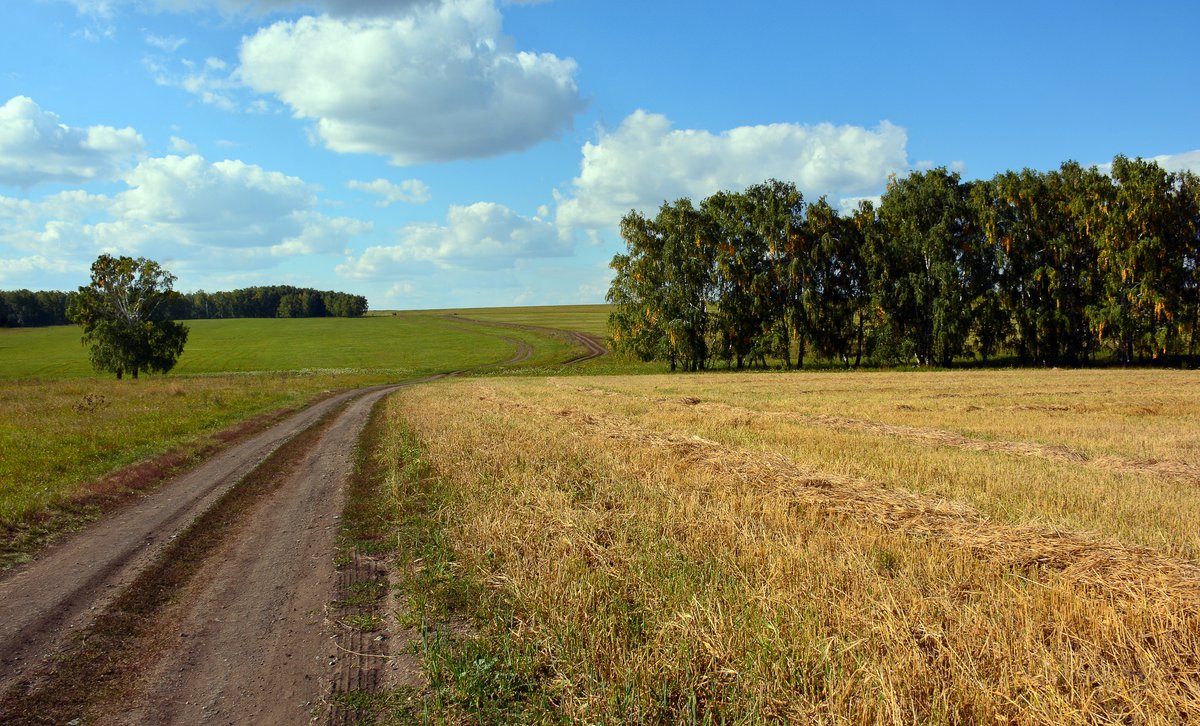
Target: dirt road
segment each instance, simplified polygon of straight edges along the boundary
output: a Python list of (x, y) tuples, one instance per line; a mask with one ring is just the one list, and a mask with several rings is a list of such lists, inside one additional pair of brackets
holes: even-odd
[(267, 457), (277, 446), (350, 399), (364, 394), (357, 391), (331, 397), (298, 413), (287, 420), (223, 452), (179, 478), (56, 546), (28, 565), (17, 568), (0, 580), (0, 689), (6, 689), (39, 665), (60, 643), (63, 637), (81, 626), (153, 558), (163, 544), (175, 536), (199, 514), (209, 508), (224, 491)]
[(333, 647), (323, 629), (324, 609), (332, 598), (336, 576), (332, 555), (343, 498), (343, 483), (352, 471), (352, 451), (374, 403), (392, 388), (359, 396), (328, 428), (315, 447), (307, 452), (288, 478), (255, 513), (252, 522), (210, 560), (181, 598), (180, 610), (172, 619), (165, 650), (173, 655), (161, 659), (145, 678), (146, 687), (134, 700), (134, 707), (120, 713), (115, 722), (130, 724), (231, 724), (306, 723), (312, 714), (314, 701), (329, 690), (326, 678)]
[[(350, 402), (272, 498), (194, 580), (204, 584), (180, 599), (195, 605), (181, 626), (180, 637), (192, 636), (160, 664), (174, 671), (160, 698), (120, 722), (173, 723), (248, 723), (247, 714), (263, 712), (257, 723), (306, 722), (305, 703), (322, 691), (311, 679), (322, 674), (320, 612), (333, 588), (333, 537), (340, 507), (340, 482), (345, 479), (350, 451), (373, 403), (398, 385), (347, 392), (328, 398), (221, 454), (49, 551), (29, 565), (0, 580), (0, 687), (9, 692), (32, 691), (54, 671), (60, 650), (144, 570), (173, 538), (284, 442)], [(22, 709), (19, 700), (5, 699), (17, 713), (0, 713), (0, 721), (39, 722), (39, 715)], [(269, 709), (292, 706), (286, 719)]]
[[(0, 723), (63, 723), (90, 712), (103, 722), (161, 724), (307, 723), (314, 715), (314, 702), (329, 691), (331, 674), (336, 678), (337, 653), (321, 623), (335, 587), (334, 542), (354, 448), (373, 405), (392, 390), (434, 378), (342, 393), (323, 400), (222, 453), (63, 542), (0, 579)], [(49, 709), (42, 704), (54, 702), (54, 682), (113, 603), (127, 595), (136, 579), (160, 566), (165, 547), (192, 536), (187, 528), (203, 514), (211, 514), (225, 495), (291, 440), (308, 442), (306, 451), (287, 452), (289, 460), (262, 501), (255, 504), (228, 536), (154, 617), (170, 624), (167, 632), (156, 633), (153, 651), (130, 669), (140, 688), (120, 687), (122, 701), (95, 711), (93, 700)], [(506, 364), (526, 360), (534, 353), (528, 344), (513, 339), (516, 350)]]

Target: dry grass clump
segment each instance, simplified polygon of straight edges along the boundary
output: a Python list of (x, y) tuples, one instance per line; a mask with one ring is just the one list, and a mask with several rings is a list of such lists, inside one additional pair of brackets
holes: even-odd
[[(462, 571), (484, 580), (514, 614), (503, 623), (541, 675), (541, 698), (567, 719), (588, 722), (678, 722), (783, 720), (800, 723), (1089, 723), (1098, 722), (1178, 723), (1200, 719), (1200, 567), (1169, 552), (1025, 522), (999, 522), (967, 504), (885, 484), (867, 477), (804, 464), (762, 442), (767, 422), (749, 415), (743, 427), (721, 415), (712, 426), (727, 437), (701, 436), (703, 403), (665, 405), (548, 386), (542, 380), (443, 383), (405, 391), (390, 402), (391, 421), (415, 433), (426, 446), (425, 460), (453, 494), (444, 515)], [(997, 457), (1001, 454), (950, 449), (957, 456)], [(672, 392), (708, 401), (709, 392)]]

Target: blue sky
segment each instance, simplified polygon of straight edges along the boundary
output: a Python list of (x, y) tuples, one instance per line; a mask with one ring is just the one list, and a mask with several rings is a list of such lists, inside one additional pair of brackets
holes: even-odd
[(601, 302), (611, 276), (606, 264), (623, 246), (615, 227), (629, 208), (651, 211), (667, 198), (700, 197), (775, 177), (796, 182), (809, 200), (825, 195), (841, 205), (880, 195), (889, 175), (943, 164), (973, 179), (1011, 168), (1051, 169), (1066, 159), (1104, 165), (1116, 154), (1157, 158), (1169, 168), (1200, 170), (1200, 75), (1194, 51), (1200, 19), (1199, 3), (878, 3), (421, 0), (25, 0), (4, 3), (0, 35), (0, 288), (71, 289), (87, 282), (89, 264), (100, 252), (155, 258), (178, 276), (178, 290), (216, 290), (260, 284), (292, 284), (364, 293), (374, 309)]

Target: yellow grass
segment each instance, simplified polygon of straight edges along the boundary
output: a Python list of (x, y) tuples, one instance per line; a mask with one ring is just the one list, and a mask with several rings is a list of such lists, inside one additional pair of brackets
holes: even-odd
[(767, 719), (835, 723), (1183, 723), (1200, 719), (1200, 488), (1190, 477), (1196, 464), (1200, 391), (1193, 373), (1092, 371), (940, 374), (796, 374), (451, 381), (405, 391), (389, 403), (390, 422), (417, 435), (434, 474), (446, 480), (453, 501), (444, 513), (461, 570), (486, 583), (517, 615), (506, 627), (541, 663), (543, 697), (571, 719), (593, 722), (757, 721)]

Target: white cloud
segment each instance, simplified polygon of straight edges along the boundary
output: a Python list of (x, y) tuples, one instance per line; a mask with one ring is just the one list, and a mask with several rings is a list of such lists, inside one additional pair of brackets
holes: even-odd
[(99, 242), (122, 239), (152, 244), (164, 242), (210, 248), (263, 248), (276, 256), (340, 251), (349, 237), (370, 229), (368, 224), (348, 218), (329, 218), (312, 210), (319, 204), (315, 188), (301, 179), (232, 159), (211, 163), (197, 155), (182, 157), (174, 155), (146, 160), (124, 178), (130, 189), (117, 195), (110, 210), (115, 220), (95, 225)]
[(1181, 171), (1190, 171), (1200, 175), (1200, 149), (1191, 151), (1174, 154), (1167, 154), (1155, 156), (1150, 159), (1166, 170), (1178, 172)]
[(145, 147), (142, 137), (132, 128), (117, 129), (109, 126), (93, 126), (86, 128), (72, 128), (61, 122), (56, 114), (43, 110), (29, 97), (15, 96), (0, 107), (0, 184), (28, 187), (47, 182), (77, 183), (114, 178)]
[(338, 275), (349, 278), (385, 279), (412, 272), (430, 264), (443, 269), (510, 270), (521, 259), (565, 256), (571, 253), (572, 245), (560, 239), (555, 228), (551, 223), (535, 218), (522, 217), (503, 205), (486, 202), (480, 202), (467, 206), (450, 206), (445, 225), (433, 223), (411, 224), (399, 230), (399, 245), (368, 247), (358, 259), (351, 258), (337, 268)]
[(838, 202), (837, 208), (842, 215), (849, 216), (854, 214), (858, 209), (861, 203), (866, 202), (870, 204), (874, 209), (878, 210), (881, 204), (882, 195), (868, 195), (864, 196), (854, 196), (842, 197)]
[[(293, 10), (308, 10), (342, 16), (374, 16), (391, 15), (405, 11), (413, 6), (438, 1), (434, 0), (152, 0), (153, 6), (160, 10), (186, 12), (214, 9), (226, 15), (241, 15), (258, 16)], [(89, 0), (72, 0), (78, 4)]]
[(173, 53), (188, 42), (187, 39), (174, 36), (160, 36), (153, 34), (146, 34), (145, 39), (147, 44), (168, 53)]
[(70, 4), (75, 7), (77, 12), (94, 18), (110, 18), (113, 14), (113, 10), (114, 6), (120, 4), (123, 0), (65, 0)]
[(402, 297), (411, 297), (416, 291), (416, 287), (410, 282), (405, 281), (392, 284), (385, 293), (385, 298), (392, 299)]
[(556, 221), (561, 227), (589, 229), (612, 228), (629, 209), (648, 211), (684, 195), (697, 201), (719, 190), (736, 190), (772, 178), (795, 182), (808, 198), (826, 194), (834, 199), (873, 192), (883, 187), (889, 174), (907, 169), (905, 129), (885, 121), (872, 128), (853, 126), (782, 124), (738, 127), (715, 134), (705, 130), (676, 130), (665, 116), (639, 110), (627, 117), (616, 131), (600, 134), (597, 142), (584, 144), (580, 174), (573, 180), (569, 196), (560, 195)]
[(49, 258), (43, 255), (33, 255), (28, 257), (4, 259), (0, 257), (0, 281), (5, 281), (11, 279), (27, 279), (33, 275), (58, 274), (87, 269), (86, 265), (73, 265), (65, 260), (58, 258)]
[(501, 34), (502, 17), (491, 0), (450, 0), (415, 7), (407, 17), (346, 19), (324, 16), (277, 22), (243, 41), (239, 78), (258, 92), (273, 94), (290, 107), (295, 117), (315, 120), (315, 135), (329, 148), (338, 152), (382, 154), (400, 166), (483, 157), (521, 150), (562, 133), (583, 106), (574, 79), (576, 63), (551, 54), (516, 51), (512, 40)]
[(50, 253), (67, 256), (93, 249), (89, 224), (99, 219), (108, 219), (107, 211), (113, 202), (110, 197), (73, 190), (58, 193), (37, 201), (4, 197), (0, 197), (0, 253), (16, 251), (35, 253)]
[[(195, 12), (215, 10), (227, 16), (261, 16), (295, 10), (322, 12), (340, 16), (385, 16), (405, 12), (414, 6), (437, 2), (441, 0), (64, 0), (75, 8), (80, 14), (99, 19), (108, 19), (114, 16), (116, 8), (122, 6), (143, 7), (157, 11), (174, 12)], [(522, 4), (534, 4), (536, 0)]]
[[(120, 218), (141, 223), (172, 226), (184, 233), (188, 240), (219, 246), (245, 246), (246, 240), (262, 239), (266, 225), (274, 225), (297, 210), (306, 210), (316, 205), (315, 189), (300, 179), (235, 160), (210, 163), (197, 154), (184, 157), (171, 155), (147, 160), (124, 177), (131, 189), (118, 194), (114, 211)], [(282, 238), (288, 234), (271, 235)]]
[(372, 231), (371, 223), (348, 217), (329, 217), (316, 210), (321, 203), (313, 186), (300, 179), (235, 160), (210, 163), (197, 155), (148, 158), (123, 177), (129, 189), (112, 196), (90, 194), (79, 190), (62, 192), (37, 200), (0, 197), (0, 256), (8, 278), (26, 277), (25, 286), (37, 286), (46, 273), (85, 269), (98, 253), (145, 255), (162, 261), (178, 274), (200, 271), (213, 273), (274, 267), (291, 257), (326, 254), (344, 254), (351, 238)]
[[(201, 63), (185, 58), (172, 60), (161, 57), (149, 56), (143, 59), (143, 64), (152, 72), (156, 85), (179, 88), (194, 95), (204, 103), (229, 111), (235, 111), (240, 108), (237, 96), (244, 93), (243, 86), (228, 68), (228, 62), (211, 56)], [(246, 103), (245, 110), (260, 111), (261, 102), (250, 101)]]
[(346, 187), (383, 197), (375, 205), (382, 207), (386, 207), (396, 202), (402, 202), (416, 204), (422, 204), (428, 202), (431, 198), (430, 190), (423, 182), (417, 179), (408, 179), (397, 184), (381, 178), (369, 182), (353, 180), (347, 182)]
[[(1171, 172), (1190, 171), (1200, 175), (1200, 150), (1196, 150), (1172, 154), (1162, 154), (1151, 157), (1142, 157), (1147, 161), (1151, 161), (1156, 163), (1165, 170)], [(1112, 175), (1112, 161), (1094, 165), (1100, 172), (1107, 175)]]
[(181, 154), (189, 155), (198, 153), (198, 149), (196, 145), (180, 137), (172, 135), (170, 138), (170, 147), (171, 151)]
[(285, 257), (337, 252), (344, 251), (346, 242), (349, 238), (370, 232), (373, 228), (372, 223), (352, 218), (344, 217), (330, 218), (314, 212), (296, 212), (294, 220), (303, 226), (300, 233), (270, 248), (272, 256)]

